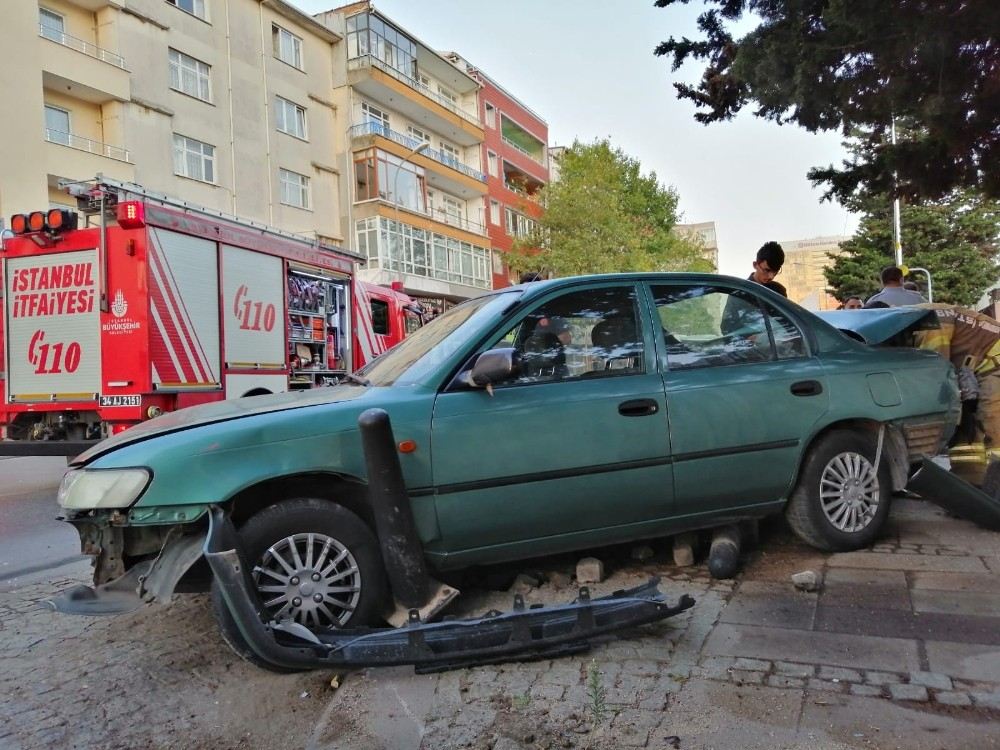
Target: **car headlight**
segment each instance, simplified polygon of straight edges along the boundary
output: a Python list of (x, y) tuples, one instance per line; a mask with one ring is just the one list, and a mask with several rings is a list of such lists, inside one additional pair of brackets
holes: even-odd
[(150, 479), (150, 474), (146, 469), (132, 468), (117, 470), (70, 470), (63, 477), (57, 496), (57, 500), (60, 506), (67, 509), (86, 510), (100, 508), (123, 508), (133, 503), (146, 487)]

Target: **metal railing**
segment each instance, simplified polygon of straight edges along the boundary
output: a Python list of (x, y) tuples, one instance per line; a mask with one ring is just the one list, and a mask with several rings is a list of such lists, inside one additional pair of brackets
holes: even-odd
[(486, 227), (482, 224), (471, 220), (462, 216), (457, 216), (440, 207), (432, 208), (430, 216), (436, 221), (463, 229), (476, 234), (486, 235)]
[(540, 158), (526, 150), (517, 144), (505, 137), (501, 137), (503, 142), (526, 156), (536, 162), (544, 166), (545, 165), (544, 158)]
[(399, 71), (371, 54), (365, 54), (348, 60), (348, 70), (354, 70), (369, 67), (375, 67), (417, 91), (432, 99), (439, 104), (479, 127), (483, 127), (482, 122), (477, 115), (471, 113), (460, 107), (452, 100), (434, 91), (428, 86)]
[[(421, 145), (422, 141), (395, 131), (379, 122), (369, 121), (369, 122), (351, 126), (350, 133), (352, 138), (370, 135), (379, 135), (400, 144), (409, 149), (415, 149)], [(420, 153), (456, 170), (478, 181), (485, 183), (487, 178), (485, 174), (469, 167), (454, 157), (432, 148), (426, 148)]]
[(125, 62), (123, 57), (85, 41), (69, 35), (52, 26), (40, 22), (39, 27), (39, 36), (80, 52), (89, 56), (125, 70)]
[(45, 128), (45, 140), (48, 142), (69, 147), (75, 149), (102, 156), (122, 162), (131, 163), (129, 153), (126, 149), (96, 141), (74, 134), (56, 130), (49, 128)]

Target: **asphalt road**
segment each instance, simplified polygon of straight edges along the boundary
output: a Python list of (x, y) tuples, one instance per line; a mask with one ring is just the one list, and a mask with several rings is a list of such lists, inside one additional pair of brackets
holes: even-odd
[(56, 491), (66, 467), (65, 457), (26, 457), (22, 458), (0, 458), (0, 585), (5, 587), (23, 582), (34, 575), (80, 559), (78, 536), (72, 526), (55, 520), (59, 512), (56, 500)]

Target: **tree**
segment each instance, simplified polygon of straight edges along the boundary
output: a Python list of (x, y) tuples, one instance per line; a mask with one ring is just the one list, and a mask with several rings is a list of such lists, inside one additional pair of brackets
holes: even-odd
[[(939, 199), (960, 188), (975, 188), (992, 198), (1000, 198), (1000, 5), (996, 0), (900, 0), (891, 3), (862, 0), (701, 0), (708, 8), (697, 20), (705, 39), (672, 38), (657, 46), (654, 54), (672, 56), (674, 71), (688, 58), (708, 61), (698, 85), (674, 84), (680, 98), (695, 102), (697, 120), (705, 124), (728, 119), (753, 102), (756, 116), (782, 123), (793, 122), (812, 132), (838, 129), (846, 135), (859, 128), (866, 133), (865, 147), (838, 169), (832, 166), (810, 170), (809, 179), (828, 188), (824, 197), (845, 201), (859, 192)], [(910, 125), (907, 135), (892, 146), (887, 134), (894, 117)], [(745, 16), (761, 22), (742, 38), (734, 39), (730, 28)], [(654, 0), (658, 8), (691, 0)]]
[(710, 264), (702, 259), (699, 244), (673, 232), (677, 217), (677, 193), (659, 184), (655, 173), (642, 174), (639, 162), (613, 147), (607, 139), (588, 144), (576, 142), (559, 157), (559, 177), (540, 190), (539, 198), (545, 210), (533, 234), (517, 241), (511, 251), (510, 264), (517, 270), (544, 270), (560, 276), (593, 273), (660, 270), (710, 270)]
[[(901, 210), (904, 263), (910, 267), (924, 267), (932, 273), (934, 301), (973, 306), (986, 289), (995, 282), (1000, 272), (997, 259), (1000, 248), (1000, 202), (983, 198), (974, 191), (959, 191), (944, 199), (917, 205), (904, 205)], [(894, 263), (892, 235), (892, 198), (884, 195), (869, 198), (857, 204), (863, 215), (856, 235), (840, 245), (845, 254), (829, 256), (835, 261), (825, 274), (836, 298), (844, 300), (852, 294), (866, 298), (880, 288), (880, 269)], [(924, 283), (923, 273), (915, 273), (912, 280)]]

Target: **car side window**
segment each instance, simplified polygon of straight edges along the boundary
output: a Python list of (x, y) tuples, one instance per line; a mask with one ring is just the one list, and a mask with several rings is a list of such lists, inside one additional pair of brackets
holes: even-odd
[(662, 329), (668, 369), (677, 370), (769, 361), (806, 355), (802, 332), (785, 316), (769, 305), (763, 303), (746, 291), (708, 285), (663, 285), (652, 288)]
[(520, 354), (521, 373), (507, 384), (535, 383), (637, 374), (645, 371), (642, 331), (637, 314), (636, 291), (632, 286), (615, 286), (571, 292), (545, 302), (532, 310), (502, 336), (494, 345), (514, 346)]
[(800, 329), (786, 316), (769, 304), (765, 304), (771, 327), (771, 331), (774, 341), (777, 358), (781, 360), (808, 356), (803, 335)]

